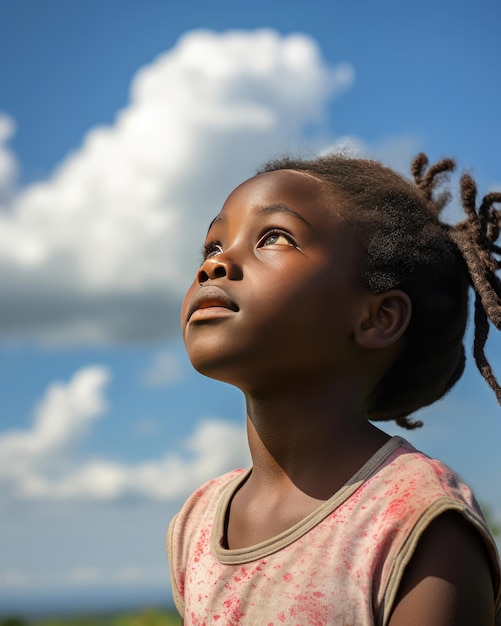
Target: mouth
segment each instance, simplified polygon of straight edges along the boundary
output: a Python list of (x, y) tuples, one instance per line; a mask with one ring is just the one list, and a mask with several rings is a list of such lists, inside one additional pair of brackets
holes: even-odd
[(187, 317), (187, 322), (197, 319), (206, 319), (223, 315), (228, 312), (239, 312), (239, 307), (221, 288), (214, 286), (203, 286), (195, 294), (191, 301)]

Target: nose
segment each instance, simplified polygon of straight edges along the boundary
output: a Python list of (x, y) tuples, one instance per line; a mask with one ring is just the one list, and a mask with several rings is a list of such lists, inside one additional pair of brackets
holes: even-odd
[(224, 253), (221, 253), (216, 256), (206, 259), (202, 264), (198, 272), (197, 277), (199, 284), (203, 284), (210, 280), (227, 277), (231, 280), (240, 280), (242, 276), (241, 268)]

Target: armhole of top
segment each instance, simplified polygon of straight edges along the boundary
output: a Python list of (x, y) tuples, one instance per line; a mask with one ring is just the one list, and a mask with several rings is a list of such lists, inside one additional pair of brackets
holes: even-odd
[(476, 517), (455, 502), (445, 498), (441, 498), (434, 503), (417, 521), (414, 527), (402, 546), (392, 565), (381, 607), (379, 612), (378, 621), (379, 626), (387, 626), (403, 576), (406, 567), (412, 558), (423, 534), (434, 520), (444, 513), (451, 511), (457, 512), (478, 531), (484, 543), (491, 573), (494, 593), (495, 611), (496, 618), (495, 625), (501, 626), (501, 576), (499, 566), (499, 561), (496, 546), (486, 526)]
[(179, 592), (175, 575), (175, 569), (173, 561), (173, 542), (174, 526), (178, 516), (177, 514), (171, 521), (168, 527), (166, 543), (168, 561), (169, 565), (171, 582), (171, 589), (175, 605), (181, 617), (184, 615), (184, 601)]

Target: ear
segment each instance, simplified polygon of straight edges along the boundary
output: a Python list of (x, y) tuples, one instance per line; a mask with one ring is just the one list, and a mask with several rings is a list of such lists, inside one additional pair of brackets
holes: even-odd
[(363, 317), (355, 330), (355, 341), (360, 347), (370, 349), (386, 348), (396, 343), (404, 333), (408, 326), (411, 318), (412, 308), (411, 300), (405, 292), (398, 290), (394, 290), (378, 294), (370, 294)]

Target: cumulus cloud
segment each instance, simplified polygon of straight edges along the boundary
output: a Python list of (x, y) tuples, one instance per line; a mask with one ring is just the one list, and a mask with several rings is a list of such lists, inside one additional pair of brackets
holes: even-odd
[(109, 379), (109, 371), (102, 367), (95, 366), (80, 369), (67, 384), (59, 382), (51, 384), (35, 410), (31, 429), (15, 430), (0, 435), (0, 484), (4, 484), (14, 494), (26, 497), (42, 495), (49, 489), (50, 481), (48, 477), (53, 471), (62, 472), (60, 461), (74, 442), (84, 435), (94, 421), (106, 412), (106, 404), (103, 393), (105, 386)]
[(180, 452), (170, 452), (161, 458), (133, 465), (128, 465), (102, 460), (89, 461), (60, 476), (49, 484), (43, 496), (57, 499), (84, 498), (103, 500), (114, 500), (130, 497), (144, 497), (159, 500), (176, 500), (187, 495), (205, 481), (234, 467), (249, 464), (244, 429), (231, 423), (215, 419), (206, 419), (201, 421), (194, 432), (180, 448)]
[[(9, 337), (35, 337), (54, 342), (103, 342), (144, 340), (168, 336), (177, 326), (179, 302), (196, 266), (196, 256), (207, 224), (233, 186), (250, 175), (263, 159), (300, 146), (305, 128), (321, 127), (328, 102), (348, 88), (353, 80), (353, 69), (347, 63), (330, 68), (323, 61), (314, 40), (304, 35), (281, 36), (272, 30), (218, 34), (199, 30), (183, 36), (175, 47), (139, 71), (131, 83), (130, 100), (111, 126), (91, 129), (80, 145), (46, 181), (31, 185), (13, 198), (9, 211), (0, 212), (0, 285), (2, 290), (0, 332)], [(14, 163), (2, 146), (13, 131), (13, 123), (0, 118), (0, 184), (6, 185), (14, 175)]]
[(76, 460), (72, 455), (72, 445), (85, 434), (94, 421), (103, 415), (106, 409), (104, 390), (110, 374), (105, 368), (95, 366), (80, 369), (68, 383), (55, 383), (50, 386), (35, 412), (32, 427), (26, 430), (11, 431), (0, 435), (0, 484), (11, 497), (21, 499), (85, 499), (105, 501), (131, 497), (144, 497), (156, 500), (174, 500), (184, 496), (211, 477), (237, 466), (249, 465), (249, 456), (243, 427), (210, 417), (200, 422), (190, 437), (180, 445), (178, 452), (169, 452), (160, 458), (132, 465), (102, 459)]

